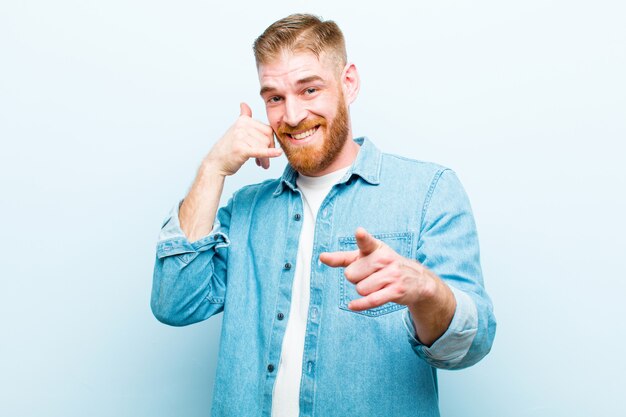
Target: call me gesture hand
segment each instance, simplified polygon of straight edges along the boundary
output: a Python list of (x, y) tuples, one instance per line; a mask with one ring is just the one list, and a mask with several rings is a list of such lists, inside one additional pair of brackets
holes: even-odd
[(252, 111), (246, 103), (241, 103), (239, 116), (235, 122), (218, 142), (214, 146), (206, 157), (205, 163), (214, 163), (220, 174), (226, 176), (233, 175), (249, 158), (255, 158), (257, 164), (265, 169), (269, 168), (269, 159), (282, 155), (281, 149), (275, 147), (274, 132), (270, 126), (252, 118)]
[(253, 119), (250, 107), (245, 103), (241, 103), (239, 116), (225, 134), (217, 141), (203, 160), (191, 188), (179, 210), (180, 226), (191, 243), (209, 233), (212, 229), (224, 183), (225, 177), (235, 174), (248, 159), (255, 158), (257, 165), (267, 169), (270, 165), (269, 159), (282, 155), (282, 150), (275, 147), (273, 128), (268, 125)]
[(450, 324), (456, 308), (456, 301), (454, 295), (448, 286), (431, 271), (415, 260), (404, 258), (384, 243), (374, 238), (364, 229), (360, 227), (355, 232), (358, 249), (353, 251), (326, 252), (320, 255), (320, 261), (331, 267), (343, 267), (346, 279), (356, 285), (356, 291), (364, 297), (351, 301), (348, 306), (352, 310), (360, 311), (377, 307), (389, 302), (405, 305), (408, 307), (414, 322), (418, 339), (425, 345), (429, 346), (445, 332)]

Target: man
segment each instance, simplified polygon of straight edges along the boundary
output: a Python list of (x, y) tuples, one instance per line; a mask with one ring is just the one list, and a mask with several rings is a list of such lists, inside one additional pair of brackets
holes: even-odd
[[(475, 226), (467, 198), (453, 171), (439, 166), (381, 153), (367, 138), (353, 139), (348, 107), (359, 94), (359, 76), (354, 64), (347, 62), (343, 35), (335, 23), (309, 15), (293, 15), (272, 24), (254, 43), (262, 98), (265, 102), (269, 126), (253, 119), (249, 107), (242, 102), (238, 119), (205, 157), (189, 193), (165, 221), (158, 244), (151, 305), (156, 318), (171, 325), (188, 325), (224, 311), (212, 416), (439, 416), (436, 368), (460, 369), (478, 362), (490, 349), (496, 328), (491, 303), (483, 288)], [(217, 209), (225, 177), (234, 174), (251, 157), (264, 168), (284, 151), (289, 163), (281, 178), (248, 186), (236, 192), (225, 207)], [(281, 147), (275, 148), (274, 135)]]

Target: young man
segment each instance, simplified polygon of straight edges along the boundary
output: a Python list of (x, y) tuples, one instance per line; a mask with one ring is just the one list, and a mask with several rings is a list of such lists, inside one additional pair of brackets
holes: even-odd
[[(436, 368), (457, 369), (473, 365), (489, 352), (496, 329), (491, 303), (483, 287), (476, 230), (467, 197), (453, 172), (440, 166), (381, 153), (367, 138), (353, 139), (348, 108), (359, 92), (359, 76), (354, 64), (347, 62), (343, 35), (335, 23), (309, 15), (293, 15), (272, 24), (254, 43), (260, 86), (270, 126), (252, 119), (249, 107), (242, 102), (238, 119), (205, 157), (187, 197), (173, 211), (163, 227), (158, 245), (151, 304), (155, 316), (164, 323), (180, 326), (204, 320), (217, 313), (224, 312), (212, 416), (439, 416)], [(226, 206), (217, 210), (225, 177), (234, 174), (251, 157), (263, 168), (284, 151), (289, 163), (281, 178), (245, 187), (235, 193)]]

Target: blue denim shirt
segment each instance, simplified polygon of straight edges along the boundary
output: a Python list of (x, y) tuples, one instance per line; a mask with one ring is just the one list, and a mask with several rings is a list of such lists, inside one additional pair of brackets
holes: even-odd
[[(382, 153), (366, 138), (354, 139), (361, 146), (356, 160), (322, 203), (316, 221), (311, 270), (310, 297), (300, 391), (300, 416), (439, 416), (436, 368), (459, 369), (476, 363), (489, 352), (497, 328), (490, 300), (483, 287), (476, 228), (466, 194), (453, 171), (440, 166)], [(302, 197), (296, 186), (297, 173), (288, 164), (281, 178), (241, 188), (218, 213), (212, 233), (191, 244), (180, 229), (176, 206), (163, 225), (157, 248), (151, 306), (156, 317), (164, 323), (180, 326), (202, 321), (217, 313), (224, 312), (211, 416), (270, 416), (273, 388), (287, 322), (303, 211)], [(457, 309), (448, 330), (430, 348), (419, 343), (407, 307), (392, 303), (361, 312), (348, 309), (349, 300), (360, 297), (353, 286), (343, 275), (343, 270), (329, 267), (318, 261), (320, 252), (356, 249), (354, 231), (360, 225), (405, 257), (415, 259), (441, 277), (451, 288), (457, 300)]]

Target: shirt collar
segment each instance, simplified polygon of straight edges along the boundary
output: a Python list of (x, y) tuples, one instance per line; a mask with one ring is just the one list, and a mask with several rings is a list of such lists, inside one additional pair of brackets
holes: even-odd
[[(380, 183), (380, 174), (382, 153), (376, 147), (366, 136), (353, 139), (360, 147), (357, 157), (352, 165), (338, 183), (340, 184), (348, 182), (354, 174), (370, 184), (377, 185)], [(297, 171), (292, 168), (290, 164), (287, 164), (277, 187), (273, 195), (276, 196), (280, 195), (286, 187), (294, 191), (296, 190), (296, 179), (298, 175)]]

